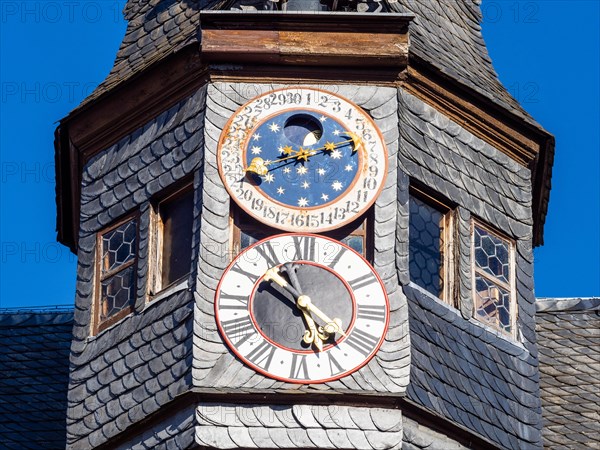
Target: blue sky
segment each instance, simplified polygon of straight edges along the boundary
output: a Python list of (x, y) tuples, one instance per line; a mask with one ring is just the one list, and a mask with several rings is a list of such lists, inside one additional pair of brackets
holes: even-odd
[[(55, 210), (53, 133), (57, 121), (67, 115), (108, 74), (125, 29), (121, 13), (124, 0), (82, 1), (4, 1), (0, 2), (0, 83), (1, 89), (0, 130), (0, 307), (72, 304), (74, 298), (76, 259), (66, 248), (55, 242)], [(484, 14), (483, 32), (500, 79), (510, 91), (542, 125), (556, 136), (557, 145), (550, 205), (545, 234), (545, 245), (535, 250), (536, 296), (600, 296), (600, 224), (599, 59), (599, 1), (494, 1), (484, 0), (482, 7)]]

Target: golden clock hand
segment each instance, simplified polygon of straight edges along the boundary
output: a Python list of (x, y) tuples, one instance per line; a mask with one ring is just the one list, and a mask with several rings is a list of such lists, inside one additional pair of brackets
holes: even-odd
[[(322, 351), (323, 345), (323, 340), (325, 340), (329, 337), (327, 333), (320, 333), (316, 325), (309, 312), (299, 307), (306, 322), (308, 329), (304, 332), (303, 341), (308, 344), (314, 344), (319, 351)], [(296, 298), (304, 297), (298, 293), (295, 288), (282, 277), (279, 273), (279, 267), (272, 267), (266, 271), (263, 280), (268, 282), (273, 281), (277, 284), (290, 292)]]
[(309, 313), (301, 309), (303, 316), (308, 328), (305, 332), (303, 337), (303, 341), (308, 344), (313, 344), (319, 351), (323, 351), (323, 338), (318, 331), (315, 323)]
[(325, 325), (321, 328), (328, 334), (338, 333), (345, 337), (347, 336), (342, 329), (342, 321), (338, 318), (331, 319), (326, 315), (318, 308), (314, 305), (309, 297), (305, 295), (300, 295), (297, 300), (297, 304), (300, 309), (315, 313), (315, 315), (325, 322)]
[(289, 291), (296, 299), (300, 297), (300, 295), (296, 289), (287, 282), (279, 273), (279, 267), (272, 267), (266, 271), (263, 280), (268, 282), (273, 281), (280, 286), (285, 289)]
[(310, 150), (305, 149), (301, 147), (297, 151), (289, 150), (290, 155), (270, 161), (266, 161), (262, 158), (258, 157), (253, 158), (249, 166), (245, 170), (245, 172), (250, 172), (262, 176), (266, 175), (269, 170), (267, 166), (293, 159), (308, 161), (308, 157), (313, 156), (322, 151), (331, 151), (340, 146), (352, 142), (353, 144), (353, 152), (358, 151), (363, 145), (362, 140), (358, 135), (352, 132), (343, 132), (351, 137), (350, 139), (334, 143), (327, 143), (323, 146)]

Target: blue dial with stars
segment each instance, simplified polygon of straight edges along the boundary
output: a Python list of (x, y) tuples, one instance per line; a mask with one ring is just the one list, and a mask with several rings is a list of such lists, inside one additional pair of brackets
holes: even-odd
[(261, 176), (255, 172), (253, 177), (257, 187), (263, 194), (282, 204), (295, 208), (311, 208), (320, 207), (341, 197), (348, 188), (352, 186), (357, 176), (361, 155), (354, 147), (352, 139), (348, 135), (349, 130), (340, 122), (317, 111), (301, 109), (282, 112), (270, 117), (256, 127), (250, 135), (246, 148), (245, 163), (250, 166), (253, 160), (262, 159), (262, 165), (268, 168), (268, 172)]
[(220, 177), (233, 200), (252, 217), (268, 225), (282, 230), (320, 232), (338, 228), (357, 218), (371, 206), (383, 187), (387, 171), (387, 151), (381, 134), (373, 119), (363, 110), (349, 100), (331, 92), (307, 87), (295, 87), (266, 92), (242, 105), (233, 115), (221, 133), (217, 156)]

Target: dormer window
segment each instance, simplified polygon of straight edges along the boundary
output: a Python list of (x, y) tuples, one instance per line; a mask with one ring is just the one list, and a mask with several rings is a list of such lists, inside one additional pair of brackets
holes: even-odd
[(411, 281), (433, 295), (454, 306), (456, 301), (451, 297), (451, 269), (453, 265), (452, 254), (452, 242), (453, 210), (445, 203), (417, 189), (411, 189), (409, 201), (409, 272)]
[(136, 293), (136, 278), (138, 243), (138, 218), (130, 216), (102, 232), (98, 234), (97, 276), (99, 280), (97, 284), (96, 303), (94, 323), (95, 332), (101, 331), (128, 314), (132, 311)]
[(472, 227), (472, 243), (474, 299), (474, 318), (507, 334), (512, 334), (514, 330), (514, 325), (516, 318), (516, 307), (514, 297), (514, 243), (510, 240), (480, 223), (473, 220)]

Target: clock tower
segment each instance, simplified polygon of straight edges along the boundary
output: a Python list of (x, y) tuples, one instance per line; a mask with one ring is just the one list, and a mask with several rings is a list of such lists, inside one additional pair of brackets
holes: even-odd
[(480, 9), (473, 0), (319, 2), (244, 0), (226, 2), (129, 0), (124, 11), (129, 25), (112, 72), (88, 99), (60, 123), (56, 133), (58, 238), (78, 254), (78, 277), (67, 413), (68, 449), (109, 448), (413, 449), (418, 448), (541, 448), (541, 415), (533, 315), (532, 246), (542, 243), (554, 141), (498, 83), (479, 31)]

